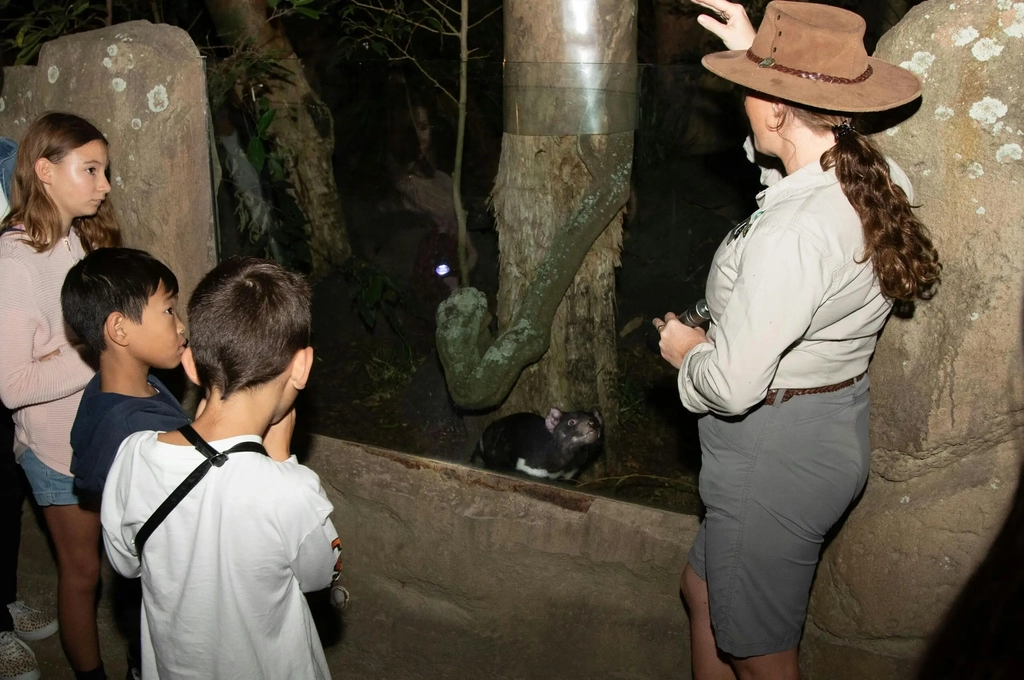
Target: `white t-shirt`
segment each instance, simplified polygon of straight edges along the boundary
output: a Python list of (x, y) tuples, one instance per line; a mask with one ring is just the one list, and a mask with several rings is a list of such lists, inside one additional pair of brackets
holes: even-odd
[[(124, 577), (142, 577), (142, 676), (151, 680), (172, 678), (307, 679), (330, 677), (323, 650), (303, 593), (329, 587), (338, 556), (334, 545), (338, 536), (329, 518), (333, 510), (316, 474), (292, 458), (282, 464), (256, 452), (233, 452), (222, 467), (213, 467), (149, 537), (140, 566), (133, 539), (151, 514), (204, 458), (195, 448), (159, 443), (156, 432), (138, 432), (123, 441), (106, 481), (101, 509), (104, 542), (112, 565)], [(261, 441), (257, 436), (241, 436), (210, 443), (221, 452), (242, 441)]]

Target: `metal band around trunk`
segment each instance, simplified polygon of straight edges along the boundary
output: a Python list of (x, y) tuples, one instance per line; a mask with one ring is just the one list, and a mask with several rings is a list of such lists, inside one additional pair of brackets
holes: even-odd
[(505, 62), (503, 75), (504, 99), (504, 132), (518, 135), (545, 136), (611, 134), (636, 130), (639, 116), (638, 95), (638, 66), (634, 64), (549, 63)]

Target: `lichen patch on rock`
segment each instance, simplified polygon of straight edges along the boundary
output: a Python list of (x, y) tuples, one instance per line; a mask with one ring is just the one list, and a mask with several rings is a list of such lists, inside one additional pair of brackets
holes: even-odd
[(927, 78), (927, 72), (935, 60), (935, 55), (925, 51), (916, 51), (910, 60), (902, 62), (900, 66), (924, 78)]
[(169, 101), (166, 89), (164, 85), (158, 84), (147, 94), (148, 105), (149, 109), (156, 113), (164, 111), (169, 106)]
[(1007, 105), (995, 98), (987, 96), (971, 105), (969, 112), (971, 118), (985, 124), (993, 124), (1007, 113), (1008, 109)]
[(1003, 28), (1004, 34), (1017, 38), (1024, 38), (1024, 2), (1013, 3), (1012, 5), (1008, 2), (1001, 0), (998, 8), (1004, 11), (1000, 17), (999, 23)]
[(972, 26), (968, 26), (956, 32), (953, 36), (953, 44), (958, 47), (962, 47), (968, 45), (979, 36), (979, 32)]
[(996, 152), (996, 160), (1001, 163), (1008, 163), (1014, 161), (1018, 161), (1022, 159), (1022, 148), (1019, 144), (1013, 143), (1009, 143), (1001, 146)]
[(981, 61), (987, 61), (1000, 55), (1004, 47), (991, 38), (982, 38), (976, 42), (971, 51), (975, 58)]

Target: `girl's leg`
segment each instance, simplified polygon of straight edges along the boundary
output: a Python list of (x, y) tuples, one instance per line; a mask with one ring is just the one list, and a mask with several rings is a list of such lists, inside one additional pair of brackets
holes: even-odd
[(735, 680), (736, 676), (729, 664), (719, 653), (711, 624), (711, 620), (707, 584), (702, 580), (688, 563), (683, 571), (680, 581), (680, 586), (687, 604), (690, 619), (691, 659), (694, 680)]
[(96, 614), (96, 596), (100, 571), (100, 521), (98, 513), (86, 510), (77, 505), (50, 505), (43, 508), (43, 514), (56, 548), (58, 563), (58, 616), (62, 646), (72, 669), (77, 672), (90, 671), (101, 666)]

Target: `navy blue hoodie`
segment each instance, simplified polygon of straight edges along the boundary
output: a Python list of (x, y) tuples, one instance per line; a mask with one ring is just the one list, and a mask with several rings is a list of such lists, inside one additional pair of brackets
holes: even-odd
[(100, 391), (100, 377), (98, 373), (86, 387), (71, 432), (73, 455), (70, 469), (75, 478), (75, 486), (82, 491), (101, 493), (111, 465), (124, 439), (139, 431), (173, 431), (191, 421), (178, 401), (158, 379), (150, 374), (148, 381), (158, 392), (150, 397), (137, 397)]

